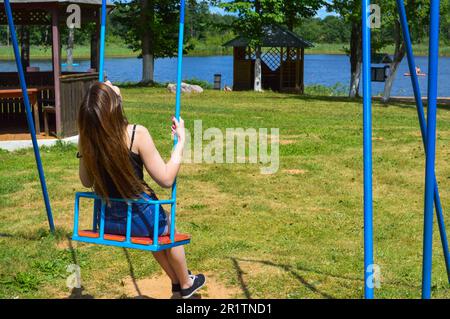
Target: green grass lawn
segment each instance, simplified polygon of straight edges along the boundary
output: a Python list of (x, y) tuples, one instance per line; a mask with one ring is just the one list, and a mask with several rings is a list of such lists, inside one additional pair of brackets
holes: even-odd
[[(363, 291), (362, 126), (361, 102), (338, 98), (302, 97), (273, 93), (230, 93), (207, 91), (201, 95), (185, 95), (183, 102), (183, 117), (192, 132), (193, 120), (202, 119), (204, 128), (280, 128), (280, 170), (274, 175), (260, 175), (260, 164), (184, 164), (179, 179), (178, 229), (193, 234), (193, 241), (187, 248), (190, 269), (213, 274), (223, 285), (237, 288), (239, 297), (308, 298), (362, 298)], [(160, 270), (149, 253), (70, 242), (74, 193), (85, 190), (77, 179), (76, 147), (61, 146), (41, 149), (57, 230), (56, 236), (49, 235), (32, 150), (10, 153), (0, 150), (0, 298), (68, 297), (70, 293), (66, 285), (66, 267), (74, 262), (80, 264), (85, 295), (116, 298), (124, 297), (122, 280), (132, 274), (137, 280), (158, 274)], [(423, 206), (424, 157), (415, 109), (407, 105), (392, 105), (388, 107), (376, 104), (374, 110), (374, 224), (375, 260), (381, 267), (381, 289), (375, 290), (378, 298), (420, 298)], [(123, 90), (126, 112), (130, 121), (148, 127), (165, 159), (170, 155), (170, 116), (173, 111), (174, 97), (163, 89), (129, 88)], [(437, 172), (444, 210), (449, 208), (450, 196), (450, 111), (440, 108), (437, 159)], [(433, 298), (450, 298), (450, 289), (446, 277), (439, 238), (435, 227), (433, 281)], [(86, 211), (82, 222), (88, 226), (90, 213)], [(162, 197), (168, 196), (168, 192), (156, 188)], [(450, 226), (450, 215), (447, 210), (446, 221)]]

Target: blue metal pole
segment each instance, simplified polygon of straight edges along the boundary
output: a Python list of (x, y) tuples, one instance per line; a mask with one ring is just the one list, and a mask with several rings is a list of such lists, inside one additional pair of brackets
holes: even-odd
[[(180, 5), (180, 22), (179, 26), (178, 49), (178, 55), (177, 76), (177, 80), (176, 101), (176, 105), (175, 116), (178, 120), (180, 116), (181, 104), (181, 96), (182, 72), (183, 54), (184, 34), (185, 12), (185, 0), (181, 0)], [(177, 141), (175, 141), (176, 146)]]
[(431, 298), (432, 257), (433, 221), (434, 188), (435, 184), (435, 163), (436, 141), (436, 120), (437, 98), (438, 65), (439, 51), (439, 24), (440, 4), (439, 0), (431, 0), (430, 17), (429, 69), (428, 82), (427, 137), (426, 167), (425, 188), (424, 219), (423, 265), (422, 272), (422, 298), (427, 299)]
[(99, 81), (102, 82), (104, 81), (104, 68), (105, 48), (106, 26), (106, 17), (107, 13), (106, 2), (108, 0), (102, 0), (101, 15), (101, 19), (100, 38), (100, 42), (99, 63)]
[[(424, 110), (418, 77), (416, 73), (416, 65), (412, 47), (412, 45), (405, 7), (403, 0), (396, 0), (399, 13), (401, 26), (402, 26), (403, 36), (406, 47), (407, 56), (411, 79), (415, 97), (416, 105), (422, 137), (425, 150), (426, 152), (427, 128)], [(450, 256), (447, 236), (443, 213), (442, 208), (437, 181), (435, 176), (434, 196), (434, 200), (440, 235), (447, 272), (448, 280), (450, 283)]]
[[(180, 119), (181, 105), (181, 100), (182, 70), (183, 54), (184, 32), (185, 10), (185, 0), (180, 0), (180, 16), (178, 50), (177, 80), (176, 99), (175, 117), (178, 121)], [(172, 218), (171, 223), (171, 242), (173, 243), (175, 239), (175, 219), (177, 191), (177, 181), (175, 181), (172, 187), (172, 198), (175, 202), (172, 206), (171, 214)], [(174, 146), (176, 146), (178, 142), (177, 138), (175, 135)]]
[(79, 211), (80, 197), (78, 193), (77, 193), (75, 197), (74, 212), (74, 220), (73, 235), (78, 236), (79, 222)]
[(159, 240), (158, 242), (159, 236), (159, 221), (160, 205), (156, 203), (155, 208), (154, 219), (153, 238), (153, 245), (159, 245)]
[(99, 238), (103, 240), (104, 238), (105, 222), (105, 218), (106, 202), (102, 200), (100, 215)]
[(370, 0), (362, 0), (362, 36), (363, 58), (363, 135), (364, 175), (364, 275), (365, 281), (364, 289), (365, 299), (374, 299), (373, 278), (373, 271), (369, 271), (372, 267), (374, 261), (373, 256), (373, 207), (372, 174), (372, 121), (371, 70), (371, 32), (369, 22), (369, 10)]
[(9, 28), (14, 51), (15, 59), (19, 77), (20, 84), (23, 96), (23, 99), (26, 110), (26, 117), (32, 141), (36, 163), (40, 180), (42, 192), (44, 198), (49, 226), (52, 233), (55, 231), (51, 207), (42, 163), (33, 120), (31, 110), (29, 99), (27, 91), (27, 87), (23, 68), (19, 51), (14, 21), (9, 0), (5, 0), (4, 3)]
[(127, 205), (127, 217), (126, 236), (126, 241), (127, 243), (131, 243), (132, 227), (132, 203), (128, 202)]

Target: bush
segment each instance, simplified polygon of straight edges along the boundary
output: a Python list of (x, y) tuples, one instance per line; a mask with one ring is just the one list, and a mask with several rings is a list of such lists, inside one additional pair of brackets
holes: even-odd
[(331, 87), (327, 86), (318, 84), (311, 85), (305, 87), (305, 94), (309, 95), (330, 96), (347, 96), (349, 91), (348, 86), (345, 85), (341, 83), (337, 83)]
[(188, 84), (194, 85), (198, 85), (202, 87), (204, 89), (213, 89), (214, 85), (206, 81), (194, 78), (193, 79), (189, 79), (182, 82), (184, 82)]
[(126, 82), (115, 82), (114, 84), (119, 87), (124, 88), (133, 88), (146, 87), (150, 87), (161, 88), (166, 86), (162, 83), (154, 82), (155, 81), (145, 82), (141, 82), (143, 81), (137, 82), (128, 81)]

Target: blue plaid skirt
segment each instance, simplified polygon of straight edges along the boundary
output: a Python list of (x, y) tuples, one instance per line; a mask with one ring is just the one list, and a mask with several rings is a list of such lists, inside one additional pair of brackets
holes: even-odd
[[(132, 213), (131, 236), (136, 237), (152, 237), (154, 228), (154, 220), (156, 208), (155, 205), (149, 204), (137, 203), (132, 205)], [(126, 235), (127, 217), (127, 211), (128, 207), (125, 202), (117, 202), (111, 201), (110, 204), (105, 206), (105, 234)], [(160, 205), (159, 213), (159, 219), (158, 232), (159, 236), (167, 235), (170, 231), (168, 215)], [(99, 218), (101, 210), (101, 200), (95, 200), (94, 204), (94, 208), (97, 218), (96, 224), (99, 225)], [(158, 200), (145, 193), (141, 193), (141, 199), (146, 200)]]

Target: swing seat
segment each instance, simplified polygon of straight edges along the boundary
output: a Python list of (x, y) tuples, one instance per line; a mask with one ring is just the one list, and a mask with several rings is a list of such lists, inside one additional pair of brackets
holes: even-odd
[[(153, 245), (153, 239), (149, 237), (131, 237), (131, 243), (142, 245)], [(100, 238), (99, 232), (88, 230), (78, 231), (78, 237), (84, 237), (97, 239)], [(121, 242), (125, 242), (127, 237), (122, 235), (106, 234), (105, 232), (104, 237), (105, 240)], [(187, 234), (176, 233), (175, 236), (175, 243), (185, 242), (186, 241), (190, 241), (191, 236)], [(171, 244), (171, 240), (169, 235), (167, 235), (158, 237), (158, 245), (167, 245)]]
[[(74, 227), (72, 240), (87, 243), (135, 249), (155, 252), (160, 251), (174, 247), (190, 244), (191, 236), (187, 234), (175, 233), (175, 200), (139, 200), (109, 199), (112, 201), (126, 202), (128, 204), (127, 215), (127, 235), (118, 235), (103, 233), (105, 222), (105, 211), (106, 203), (102, 201), (102, 207), (99, 215), (94, 209), (93, 225), (92, 230), (78, 230), (80, 207), (80, 199), (83, 198), (93, 200), (102, 200), (99, 196), (94, 193), (76, 193), (74, 213)], [(131, 227), (132, 205), (136, 203), (143, 203), (155, 205), (158, 212), (160, 205), (172, 205), (171, 216), (172, 222), (170, 231), (172, 234), (158, 237), (157, 229), (154, 230), (153, 236), (147, 237), (131, 237)], [(159, 225), (159, 214), (155, 214), (155, 219), (154, 224)], [(98, 226), (97, 221), (100, 222)]]

